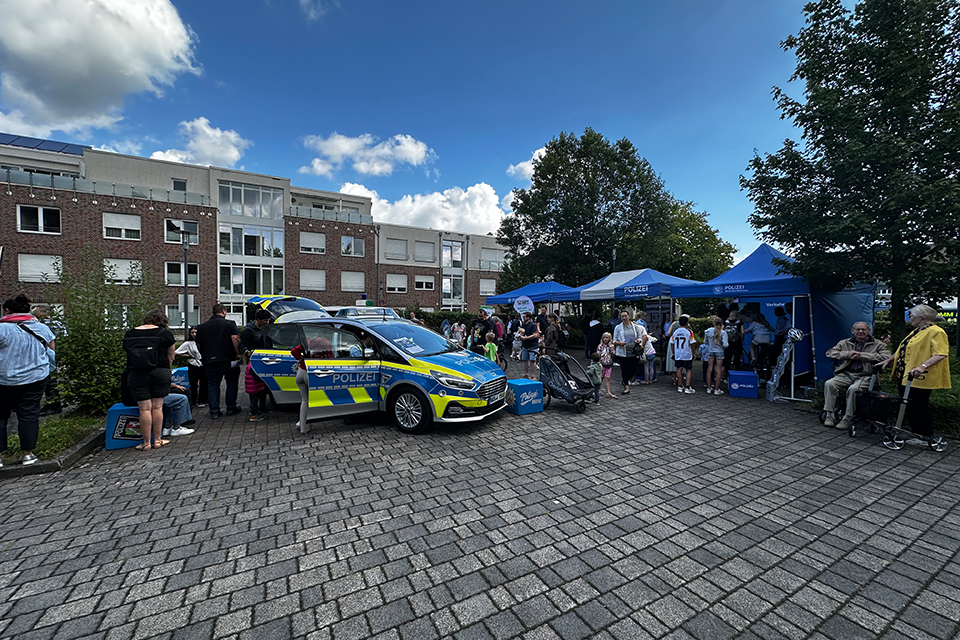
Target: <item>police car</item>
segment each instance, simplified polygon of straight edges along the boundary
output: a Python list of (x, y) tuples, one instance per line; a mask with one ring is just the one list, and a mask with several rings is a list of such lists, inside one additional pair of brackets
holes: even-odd
[(295, 380), (298, 363), (289, 351), (300, 344), (308, 355), (305, 359), (309, 380), (308, 421), (376, 411), (386, 411), (399, 431), (424, 434), (435, 423), (475, 421), (501, 410), (505, 405), (506, 377), (496, 364), (485, 358), (464, 350), (431, 330), (406, 320), (360, 319), (320, 317), (304, 318), (298, 313), (291, 318), (285, 315), (264, 329), (267, 348), (256, 350), (251, 357), (252, 368), (265, 383), (278, 404), (300, 404), (300, 393)]

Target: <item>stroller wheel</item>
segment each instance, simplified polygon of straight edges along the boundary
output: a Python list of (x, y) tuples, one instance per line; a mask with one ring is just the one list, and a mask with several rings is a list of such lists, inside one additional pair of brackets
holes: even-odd
[(895, 433), (891, 435), (885, 435), (882, 440), (882, 444), (889, 449), (894, 450), (901, 450), (904, 446), (904, 439), (898, 434)]
[(550, 388), (545, 384), (543, 384), (543, 409), (545, 410), (549, 407), (551, 399)]
[(941, 436), (932, 436), (928, 442), (928, 446), (929, 446), (931, 450), (939, 452), (945, 451), (947, 448), (947, 440)]
[(586, 405), (585, 401), (580, 400), (576, 405), (576, 409), (577, 413), (585, 413), (586, 409)]

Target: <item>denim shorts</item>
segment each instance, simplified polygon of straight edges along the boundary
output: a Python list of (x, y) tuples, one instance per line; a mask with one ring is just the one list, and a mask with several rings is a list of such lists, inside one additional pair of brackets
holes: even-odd
[(521, 361), (535, 361), (539, 350), (539, 347), (528, 349), (522, 346), (521, 351)]

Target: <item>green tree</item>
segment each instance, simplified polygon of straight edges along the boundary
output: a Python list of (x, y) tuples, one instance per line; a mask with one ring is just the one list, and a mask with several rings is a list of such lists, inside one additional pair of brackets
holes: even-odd
[(160, 305), (166, 287), (158, 275), (136, 267), (127, 285), (113, 284), (116, 268), (105, 263), (103, 253), (85, 248), (78, 258), (56, 268), (61, 284), (63, 314), (57, 318), (65, 328), (65, 335), (56, 341), (58, 378), (58, 388), (64, 403), (76, 406), (78, 411), (85, 414), (102, 414), (120, 398), (120, 377), (127, 361), (121, 340), (127, 329), (140, 324), (147, 311)]
[(804, 101), (794, 100), (778, 87), (773, 91), (782, 115), (802, 130), (803, 144), (788, 139), (777, 154), (753, 157), (741, 182), (756, 208), (749, 220), (764, 239), (776, 242), (797, 260), (781, 266), (785, 272), (805, 276), (816, 286), (839, 288), (856, 281), (885, 280), (892, 288), (893, 318), (901, 320), (906, 302), (918, 298), (939, 301), (957, 294), (957, 267), (960, 250), (960, 6), (959, 0), (863, 0), (850, 13), (839, 0), (822, 0), (805, 5), (806, 26), (781, 44), (798, 57), (793, 80), (804, 82)]
[(641, 262), (662, 259), (666, 247), (657, 239), (669, 218), (671, 199), (659, 178), (629, 140), (623, 139), (612, 144), (600, 134), (588, 128), (581, 137), (563, 133), (546, 144), (546, 153), (536, 162), (530, 188), (514, 190), (513, 213), (505, 217), (497, 234), (498, 242), (507, 247), (511, 260), (501, 276), (502, 287), (516, 287), (533, 281), (552, 280), (571, 285), (588, 283), (609, 273), (613, 265), (613, 249), (617, 250), (617, 269), (636, 268)]
[(669, 226), (669, 233), (666, 238), (667, 246), (666, 256), (656, 270), (679, 277), (703, 281), (714, 278), (729, 269), (733, 263), (733, 256), (736, 250), (735, 246), (721, 239), (717, 230), (709, 225), (706, 213), (695, 211), (691, 202), (676, 201), (672, 204)]

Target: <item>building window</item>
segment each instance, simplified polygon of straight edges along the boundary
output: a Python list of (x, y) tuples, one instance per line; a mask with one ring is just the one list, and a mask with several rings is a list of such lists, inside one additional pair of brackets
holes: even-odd
[(174, 191), (187, 192), (187, 181), (182, 179), (172, 179), (172, 190)]
[(445, 276), (442, 280), (442, 296), (444, 300), (463, 300), (463, 278), (460, 276)]
[(415, 261), (420, 262), (427, 262), (431, 263), (435, 262), (435, 243), (429, 242), (415, 241)]
[(386, 245), (384, 257), (387, 259), (396, 260), (408, 260), (407, 245), (407, 240), (401, 239), (386, 238)]
[(300, 289), (306, 291), (326, 291), (325, 278), (325, 270), (300, 269)]
[[(181, 314), (179, 305), (166, 305), (166, 315), (168, 316), (170, 326), (175, 327), (181, 327), (183, 326)], [(200, 324), (199, 315), (199, 307), (194, 305), (193, 310), (188, 312), (188, 321), (190, 326), (194, 326)]]
[(310, 253), (325, 254), (325, 250), (326, 238), (326, 234), (300, 231), (300, 252), (305, 253)]
[(442, 244), (442, 267), (463, 268), (463, 243), (459, 241), (444, 240)]
[(277, 266), (261, 265), (221, 264), (219, 271), (219, 293), (224, 294), (270, 295), (278, 295), (283, 293), (283, 269)]
[(364, 238), (359, 237), (341, 236), (341, 255), (346, 256), (352, 256), (361, 257), (365, 256)]
[(198, 222), (192, 221), (173, 219), (165, 219), (165, 242), (178, 244), (182, 243), (181, 229), (189, 233), (189, 244), (194, 245), (199, 244), (198, 231)]
[(141, 260), (105, 258), (104, 263), (107, 273), (106, 283), (125, 285), (140, 282), (142, 271)]
[(219, 227), (219, 254), (224, 255), (233, 255), (278, 258), (283, 258), (284, 234), (282, 229), (252, 225), (234, 226), (222, 223)]
[(365, 292), (365, 273), (363, 272), (341, 271), (341, 291), (346, 292)]
[(139, 215), (111, 213), (104, 212), (102, 215), (103, 225), (103, 237), (115, 239), (141, 240), (141, 219)]
[(493, 279), (485, 279), (481, 278), (479, 281), (479, 296), (491, 296), (496, 294), (496, 290), (497, 280)]
[(415, 289), (423, 291), (435, 291), (435, 280), (433, 276), (415, 275)]
[[(172, 286), (183, 285), (182, 273), (183, 269), (183, 264), (179, 262), (166, 262), (166, 284)], [(187, 263), (187, 282), (188, 286), (199, 286), (199, 269), (197, 263)]]
[(60, 282), (58, 271), (62, 262), (62, 256), (54, 255), (24, 254), (19, 254), (18, 259), (18, 280), (21, 282)]
[(407, 276), (400, 274), (386, 274), (386, 293), (407, 293)]
[(283, 216), (283, 190), (269, 187), (222, 181), (219, 184), (219, 199), (218, 206), (220, 214), (281, 220)]
[(505, 260), (505, 251), (500, 249), (485, 248), (481, 248), (481, 252), (479, 268), (482, 270), (496, 271), (500, 271)]
[(18, 205), (18, 232), (35, 233), (61, 235), (61, 214), (59, 208), (21, 205)]

